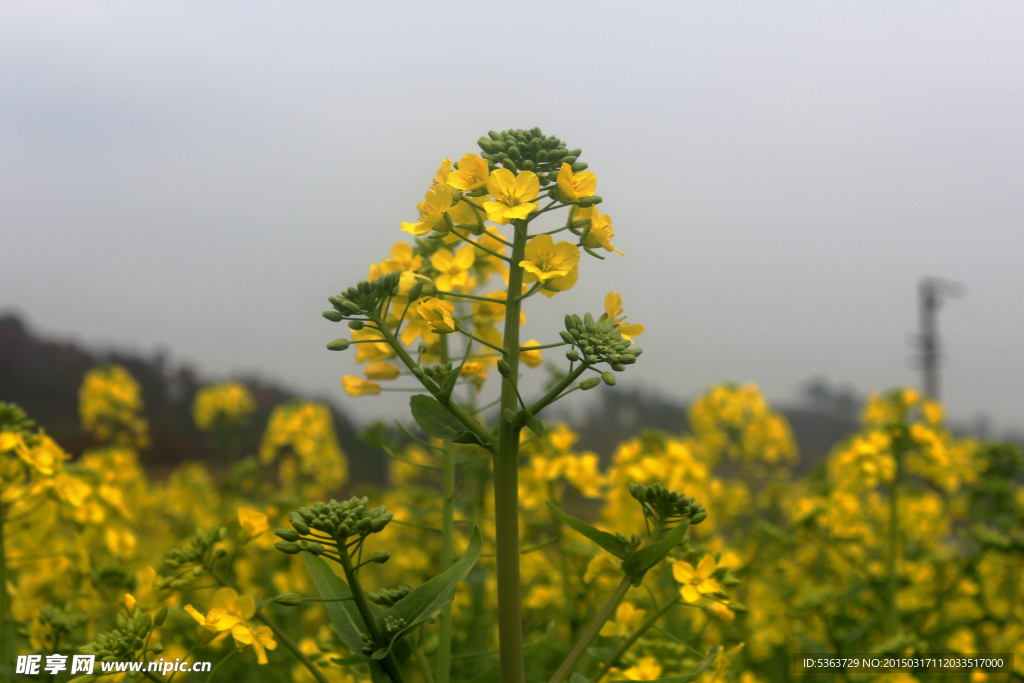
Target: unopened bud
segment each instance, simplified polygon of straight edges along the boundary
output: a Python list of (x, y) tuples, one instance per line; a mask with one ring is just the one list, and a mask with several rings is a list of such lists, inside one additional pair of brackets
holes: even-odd
[(591, 377), (581, 381), (579, 385), (582, 390), (588, 390), (593, 388), (600, 384), (601, 380), (595, 377)]
[(286, 593), (277, 596), (273, 599), (276, 603), (286, 606), (298, 606), (302, 604), (303, 598), (299, 593)]
[(511, 378), (512, 373), (510, 367), (504, 359), (497, 360), (497, 368), (499, 372), (502, 376), (507, 378)]
[(360, 320), (351, 320), (348, 324), (349, 328), (353, 330), (362, 330), (364, 327), (364, 322)]
[(374, 553), (371, 559), (372, 562), (379, 564), (383, 564), (387, 562), (390, 557), (390, 553), (386, 551), (378, 551)]
[(578, 353), (575, 349), (570, 349), (566, 354), (567, 359), (574, 362), (579, 360), (580, 357)]
[(298, 554), (300, 551), (300, 547), (298, 543), (290, 542), (279, 542), (274, 545), (276, 549), (287, 554)]
[(611, 386), (615, 386), (616, 382), (616, 377), (610, 372), (607, 371), (602, 373), (601, 379), (606, 385)]
[(168, 611), (167, 606), (164, 606), (158, 611), (154, 617), (153, 621), (154, 625), (158, 627), (162, 625), (166, 618)]
[(578, 205), (582, 208), (587, 208), (593, 206), (602, 202), (602, 197), (594, 195), (596, 196), (585, 197), (581, 197), (578, 201)]
[(276, 529), (274, 534), (283, 540), (289, 542), (297, 542), (300, 538), (299, 534), (295, 531), (290, 529)]
[(343, 317), (341, 313), (337, 311), (332, 310), (330, 311), (325, 311), (322, 313), (323, 317), (333, 322), (340, 322)]
[(346, 350), (351, 344), (350, 340), (346, 339), (338, 339), (327, 344), (327, 349), (334, 351)]

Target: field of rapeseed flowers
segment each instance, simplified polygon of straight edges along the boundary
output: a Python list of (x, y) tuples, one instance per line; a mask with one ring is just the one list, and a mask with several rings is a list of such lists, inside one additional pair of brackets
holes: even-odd
[[(609, 388), (643, 353), (632, 344), (645, 328), (626, 322), (620, 295), (609, 293), (598, 316), (568, 314), (556, 341), (520, 340), (524, 303), (537, 294), (552, 297), (576, 284), (583, 255), (600, 260), (614, 253), (612, 220), (598, 210), (597, 178), (562, 141), (535, 130), (492, 133), (456, 165), (445, 159), (419, 208), (419, 220), (401, 226), (414, 240), (397, 242), (361, 283), (332, 297), (328, 320), (347, 320), (351, 335), (327, 344), (332, 351), (352, 349), (364, 372), (341, 380), (351, 396), (375, 395), (397, 378), (416, 383), (410, 419), (399, 415), (399, 431), (375, 430), (376, 445), (390, 455), (390, 487), (346, 498), (347, 466), (325, 406), (297, 400), (274, 409), (257, 453), (240, 452), (238, 433), (256, 405), (243, 384), (211, 386), (196, 395), (194, 421), (230, 457), (231, 471), (215, 478), (200, 462), (182, 466), (164, 482), (150, 481), (137, 463), (149, 431), (139, 389), (126, 370), (112, 365), (90, 371), (79, 392), (82, 424), (100, 446), (68, 455), (15, 405), (0, 405), (0, 661), (12, 677), (16, 656), (81, 653), (112, 661), (212, 661), (210, 673), (46, 673), (53, 680), (210, 680), (375, 683), (672, 681), (919, 680), (911, 673), (793, 673), (793, 653), (1016, 653), (1014, 672), (926, 674), (934, 680), (1024, 680), (1024, 492), (1020, 449), (956, 438), (944, 426), (941, 406), (909, 388), (872, 396), (864, 407), (861, 430), (836, 448), (822, 468), (797, 481), (788, 472), (799, 457), (788, 426), (752, 386), (714, 386), (692, 403), (689, 434), (643, 433), (618, 446), (610, 465), (574, 448), (578, 436), (566, 425), (540, 421), (541, 411), (571, 391)], [(518, 386), (522, 367), (537, 368), (555, 348), (566, 355), (567, 369), (553, 372), (541, 398), (528, 402)], [(537, 233), (533, 221), (567, 208), (564, 222)]]

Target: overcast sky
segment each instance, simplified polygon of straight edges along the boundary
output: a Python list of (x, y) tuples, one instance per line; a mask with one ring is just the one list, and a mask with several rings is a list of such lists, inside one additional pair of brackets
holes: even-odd
[(368, 263), (385, 257), (443, 158), (477, 150), (473, 141), (490, 129), (539, 127), (583, 149), (626, 257), (582, 261), (579, 285), (557, 298), (532, 300), (526, 336), (554, 342), (564, 312), (598, 311), (608, 290), (621, 291), (631, 321), (645, 324), (644, 355), (622, 381), (689, 398), (718, 380), (756, 381), (774, 401), (792, 400), (812, 375), (863, 391), (919, 382), (908, 339), (917, 330), (916, 283), (925, 274), (964, 283), (968, 295), (943, 307), (944, 395), (952, 415), (965, 421), (987, 413), (998, 431), (1024, 428), (1024, 2), (597, 3), (43, 3), (0, 3), (0, 310), (18, 310), (40, 332), (98, 347), (167, 352), (214, 378), (247, 371), (334, 399), (363, 418), (387, 414), (407, 397), (348, 399), (338, 378), (356, 371), (353, 356), (323, 349), (343, 329), (320, 318), (327, 297), (367, 276)]

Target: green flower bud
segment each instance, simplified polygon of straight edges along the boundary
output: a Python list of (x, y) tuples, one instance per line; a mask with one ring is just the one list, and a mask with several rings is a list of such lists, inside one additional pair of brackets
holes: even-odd
[(601, 380), (595, 377), (591, 377), (584, 380), (579, 383), (579, 385), (582, 390), (588, 390), (593, 388), (600, 384)]
[(279, 542), (274, 545), (276, 549), (287, 554), (298, 554), (300, 551), (300, 547), (298, 543), (290, 542)]
[(327, 344), (327, 349), (332, 351), (339, 350), (346, 350), (351, 344), (350, 340), (346, 339), (338, 339)]
[(277, 596), (273, 599), (276, 603), (286, 606), (298, 606), (302, 604), (303, 598), (299, 593), (286, 593)]
[(365, 326), (363, 321), (359, 320), (351, 320), (348, 324), (349, 328), (353, 330), (362, 330)]
[(690, 521), (691, 524), (698, 524), (704, 520), (707, 516), (707, 511), (702, 509), (701, 511), (691, 516)]
[(157, 655), (161, 654), (164, 650), (164, 646), (160, 643), (155, 643), (150, 649), (150, 651)]
[(578, 353), (575, 349), (570, 349), (566, 354), (567, 359), (574, 362), (579, 360), (580, 357)]
[(512, 373), (510, 367), (504, 359), (497, 360), (497, 368), (499, 372), (503, 377), (510, 378)]
[(300, 537), (298, 533), (290, 529), (276, 529), (274, 534), (283, 540), (289, 542), (297, 542)]
[(378, 564), (383, 564), (387, 562), (390, 557), (390, 553), (387, 551), (378, 551), (371, 557), (371, 561)]
[(559, 331), (559, 335), (562, 339), (564, 341), (569, 344), (574, 344), (575, 340), (569, 332), (565, 331)]
[(573, 173), (580, 173), (588, 168), (588, 164), (584, 162), (576, 162), (571, 165), (571, 169)]
[(158, 611), (153, 620), (154, 625), (158, 627), (162, 625), (166, 618), (169, 609), (165, 606)]
[(612, 369), (617, 372), (621, 372), (625, 370), (625, 366), (621, 363), (612, 363), (611, 366)]
[(615, 376), (610, 372), (607, 371), (602, 373), (601, 379), (606, 385), (611, 386), (615, 386), (616, 382)]
[(561, 163), (565, 163), (570, 164), (570, 167), (576, 161), (576, 157), (571, 155), (567, 155), (560, 160)]
[(332, 310), (330, 311), (324, 311), (322, 314), (323, 317), (333, 322), (340, 322), (343, 317), (341, 313), (337, 311)]
[(581, 197), (578, 201), (578, 205), (582, 208), (587, 208), (593, 206), (602, 202), (602, 197), (594, 195), (596, 196), (585, 197)]
[(290, 521), (295, 529), (299, 534), (306, 535), (310, 535), (310, 527), (306, 524), (297, 516), (290, 516)]

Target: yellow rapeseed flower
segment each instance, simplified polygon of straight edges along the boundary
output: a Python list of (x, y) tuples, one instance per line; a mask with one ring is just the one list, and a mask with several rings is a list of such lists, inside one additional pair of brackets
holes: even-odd
[(619, 329), (623, 338), (631, 341), (633, 337), (641, 335), (645, 330), (644, 326), (640, 324), (626, 324), (626, 317), (623, 312), (621, 295), (615, 292), (611, 292), (606, 296), (605, 303), (605, 308), (607, 317), (613, 320), (615, 327)]
[[(538, 367), (543, 361), (541, 349), (536, 349), (534, 350), (521, 351), (520, 358), (525, 364), (532, 368)], [(541, 346), (540, 342), (534, 339), (532, 339), (521, 345), (526, 347), (537, 346)]]
[(622, 674), (627, 680), (648, 681), (654, 681), (661, 677), (662, 669), (654, 657), (644, 657), (639, 661), (637, 665), (626, 670)]
[(478, 155), (470, 153), (465, 155), (460, 159), (457, 170), (450, 173), (447, 180), (450, 186), (463, 191), (469, 191), (486, 186), (490, 177), (488, 163)]
[(525, 259), (518, 264), (531, 276), (530, 280), (538, 280), (545, 282), (559, 277), (568, 276), (578, 265), (580, 254), (579, 249), (569, 241), (560, 241), (556, 245), (550, 235), (538, 235), (530, 240), (525, 249)]
[(704, 594), (714, 593), (720, 590), (719, 583), (710, 577), (717, 567), (714, 558), (710, 555), (705, 555), (696, 569), (690, 563), (683, 561), (678, 561), (673, 564), (673, 576), (681, 585), (680, 594), (687, 603), (697, 603)]
[(398, 271), (404, 272), (417, 271), (422, 265), (422, 257), (414, 254), (413, 247), (406, 242), (397, 242), (392, 246), (390, 259), (386, 259), (376, 264), (371, 265), (368, 279), (372, 280), (387, 274)]
[(582, 197), (592, 197), (596, 190), (597, 179), (595, 173), (588, 171), (584, 171), (579, 174), (574, 174), (569, 164), (563, 162), (557, 177), (557, 183), (558, 189), (557, 193), (558, 199), (564, 203), (575, 203)]
[(487, 183), (487, 189), (493, 200), (484, 203), (484, 207), (491, 221), (504, 225), (515, 219), (524, 219), (537, 208), (536, 200), (539, 194), (539, 180), (535, 173), (523, 170), (517, 177), (509, 170), (501, 168), (494, 171)]
[(614, 234), (611, 217), (600, 213), (596, 206), (574, 211), (574, 219), (591, 219), (591, 224), (582, 241), (583, 245), (592, 248), (600, 247), (609, 252), (616, 252), (621, 255), (625, 255), (611, 244)]
[(618, 607), (616, 613), (615, 618), (605, 623), (599, 634), (604, 637), (627, 636), (642, 620), (647, 611), (635, 609), (629, 602), (622, 602)]
[(435, 278), (436, 287), (442, 291), (455, 291), (463, 288), (470, 289), (475, 285), (475, 281), (470, 275), (470, 270), (473, 266), (475, 258), (475, 247), (466, 245), (453, 253), (445, 248), (434, 253), (431, 258), (431, 265), (441, 273)]
[(252, 509), (243, 507), (238, 509), (238, 518), (241, 527), (249, 537), (254, 537), (261, 534), (269, 528), (267, 521), (267, 515)]
[(448, 179), (451, 171), (452, 163), (451, 158), (445, 158), (442, 162), (432, 182), (432, 186), (444, 186), (448, 184)]
[(415, 223), (403, 222), (401, 229), (415, 236), (425, 235), (434, 230), (446, 232), (448, 228), (445, 219), (445, 214), (451, 206), (452, 202), (451, 192), (447, 186), (439, 183), (426, 192), (424, 201), (417, 205), (420, 216), (420, 222)]
[(380, 385), (374, 382), (366, 381), (356, 376), (351, 375), (347, 375), (342, 378), (342, 384), (347, 394), (354, 397), (369, 395), (375, 395), (380, 393)]
[(453, 332), (455, 329), (455, 325), (452, 315), (454, 312), (454, 305), (450, 302), (437, 299), (428, 299), (419, 305), (417, 310), (422, 317), (431, 327), (434, 332)]
[(392, 364), (384, 362), (375, 362), (369, 364), (365, 369), (364, 373), (369, 380), (389, 380), (397, 378), (400, 371), (398, 367)]

